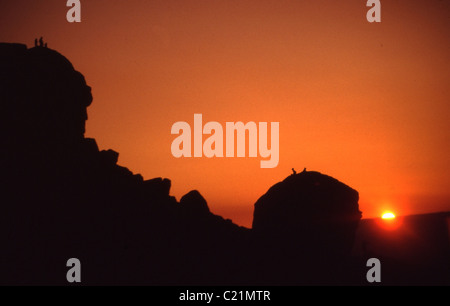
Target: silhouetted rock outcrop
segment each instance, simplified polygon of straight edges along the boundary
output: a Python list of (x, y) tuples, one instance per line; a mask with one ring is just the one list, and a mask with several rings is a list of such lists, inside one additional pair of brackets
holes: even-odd
[(358, 223), (362, 216), (358, 204), (359, 196), (357, 191), (331, 177), (315, 172), (303, 172), (289, 176), (283, 181), (274, 185), (256, 202), (255, 207), (253, 225), (253, 230), (264, 237), (277, 237), (275, 238), (286, 237), (297, 244), (307, 243), (308, 248), (326, 248), (330, 251), (345, 254), (350, 253)]
[(20, 138), (22, 144), (51, 143), (55, 146), (80, 141), (84, 136), (87, 114), (86, 109), (92, 102), (91, 88), (87, 86), (83, 75), (76, 71), (68, 60), (58, 52), (44, 47), (36, 47), (28, 49), (24, 45), (14, 44), (1, 44), (0, 49), (1, 65), (0, 63), (1, 73), (0, 79), (2, 86), (2, 112), (7, 115), (2, 118), (2, 126), (7, 127), (8, 135), (14, 136), (17, 142)]
[[(87, 108), (92, 102), (91, 88), (87, 85), (84, 78), (64, 56), (42, 44), (31, 49), (19, 44), (0, 44), (1, 135), (3, 143), (0, 158), (1, 165), (0, 188), (2, 211), (0, 218), (0, 241), (3, 246), (0, 261), (0, 284), (52, 284), (65, 283), (66, 260), (73, 257), (79, 258), (84, 266), (83, 284), (195, 284), (220, 283), (228, 279), (232, 272), (217, 264), (225, 254), (236, 256), (241, 233), (248, 231), (209, 212), (206, 202), (198, 192), (189, 193), (180, 205), (170, 194), (171, 180), (159, 178), (147, 180), (123, 167), (117, 165), (119, 154), (112, 150), (100, 151), (94, 139), (84, 138)], [(225, 249), (231, 242), (237, 246), (231, 253)]]
[(180, 199), (180, 203), (185, 210), (190, 211), (198, 215), (205, 215), (210, 213), (210, 211), (207, 205), (206, 201), (197, 190), (194, 190), (185, 195)]
[[(334, 278), (337, 274), (348, 275), (346, 263), (349, 259), (358, 223), (361, 217), (358, 202), (358, 192), (335, 179), (317, 172), (309, 172), (304, 170), (300, 173), (294, 173), (281, 182), (274, 185), (255, 204), (253, 224), (253, 230), (259, 251), (269, 255), (260, 259), (262, 265), (270, 267), (266, 273), (267, 283), (277, 279), (279, 284), (336, 283)], [(343, 277), (338, 277), (339, 281), (351, 281)]]

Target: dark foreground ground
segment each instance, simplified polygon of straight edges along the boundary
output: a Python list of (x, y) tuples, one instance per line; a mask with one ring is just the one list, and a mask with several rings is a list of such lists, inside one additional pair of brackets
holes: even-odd
[(353, 254), (358, 257), (365, 258), (370, 258), (374, 257), (380, 259), (381, 263), (382, 284), (387, 285), (450, 285), (450, 212), (436, 213), (398, 217), (392, 221), (386, 221), (379, 218), (375, 219), (365, 219), (361, 220), (357, 231)]

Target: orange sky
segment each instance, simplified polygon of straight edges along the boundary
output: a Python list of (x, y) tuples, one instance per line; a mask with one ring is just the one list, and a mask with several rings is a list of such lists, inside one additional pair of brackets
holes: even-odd
[[(113, 149), (120, 152), (119, 163), (148, 178), (163, 176), (172, 179), (172, 194), (179, 198), (190, 190), (198, 189), (206, 199), (212, 211), (245, 226), (251, 225), (254, 202), (272, 185), (290, 175), (292, 166), (300, 172), (304, 167), (333, 176), (360, 191), (360, 207), (364, 217), (379, 216), (383, 210), (390, 209), (398, 215), (450, 210), (450, 164), (447, 159), (450, 154), (450, 2), (437, 0), (407, 1), (382, 1), (382, 22), (374, 25), (367, 22), (365, 0), (338, 1), (260, 0), (146, 1), (82, 0), (82, 23), (70, 25), (66, 20), (65, 1), (0, 1), (0, 41), (33, 44), (34, 38), (43, 36), (48, 45), (68, 57), (93, 88), (94, 102), (88, 110), (87, 136), (95, 138), (101, 149)], [(193, 113), (202, 113), (205, 121), (280, 122), (280, 163), (275, 169), (260, 169), (260, 158), (174, 158), (171, 153), (171, 125), (178, 121), (187, 121), (193, 127)]]

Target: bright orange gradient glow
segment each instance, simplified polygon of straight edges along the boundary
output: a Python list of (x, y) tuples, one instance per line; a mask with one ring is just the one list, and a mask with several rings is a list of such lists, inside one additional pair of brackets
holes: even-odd
[[(212, 212), (245, 226), (251, 226), (254, 202), (273, 185), (292, 173), (291, 168), (313, 170), (332, 176), (358, 190), (363, 218), (378, 218), (384, 209), (379, 203), (396, 203), (395, 211), (402, 215), (450, 210), (450, 164), (448, 160), (450, 153), (450, 39), (450, 1), (399, 0), (382, 2), (382, 23), (370, 23), (365, 19), (368, 8), (364, 0), (334, 1), (224, 0), (216, 1), (194, 0), (173, 1), (135, 0), (122, 1), (96, 0), (82, 1), (81, 24), (71, 24), (66, 21), (66, 1), (56, 0), (38, 1), (0, 1), (0, 41), (24, 43), (31, 47), (35, 38), (43, 36), (49, 47), (64, 54), (84, 76), (93, 93), (93, 104), (88, 108), (87, 137), (96, 139), (100, 149), (112, 149), (120, 153), (119, 164), (146, 178), (165, 177), (172, 180), (171, 194), (178, 199), (191, 190), (198, 189), (205, 198)], [(171, 153), (171, 125), (183, 120), (192, 125), (194, 113), (203, 114), (204, 122), (280, 122), (279, 165), (272, 169), (260, 169), (260, 158), (174, 158)]]
[(383, 212), (382, 219), (388, 220), (390, 219), (394, 219), (397, 217), (391, 212), (385, 212), (384, 214)]
[(397, 217), (394, 213), (390, 211), (385, 211), (382, 215), (380, 219), (378, 219), (378, 223), (381, 228), (387, 231), (393, 231), (398, 230), (401, 226), (403, 222), (403, 217)]

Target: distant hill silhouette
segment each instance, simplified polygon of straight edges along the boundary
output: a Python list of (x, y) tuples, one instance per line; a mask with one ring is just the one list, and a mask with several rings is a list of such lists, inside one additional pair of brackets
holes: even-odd
[(1, 166), (0, 181), (1, 212), (0, 217), (0, 284), (66, 284), (66, 260), (75, 257), (82, 262), (82, 284), (151, 285), (201, 285), (362, 284), (366, 269), (362, 255), (355, 258), (351, 251), (361, 214), (358, 208), (358, 192), (329, 176), (307, 171), (292, 175), (273, 187), (255, 203), (253, 230), (241, 227), (210, 212), (206, 201), (198, 191), (191, 191), (178, 201), (170, 195), (171, 181), (161, 178), (146, 180), (118, 164), (118, 153), (112, 150), (100, 151), (94, 139), (84, 138), (87, 108), (93, 100), (90, 88), (83, 77), (64, 56), (42, 44), (33, 48), (20, 44), (0, 43), (1, 140), (0, 162)]
[(365, 219), (361, 221), (356, 234), (356, 239), (353, 251), (355, 256), (366, 258), (375, 257), (380, 259), (383, 264), (383, 274), (382, 278), (385, 285), (395, 285), (399, 284), (406, 285), (450, 285), (450, 244), (449, 240), (450, 226), (450, 212), (442, 212), (419, 215), (397, 216), (393, 225), (380, 219)]

